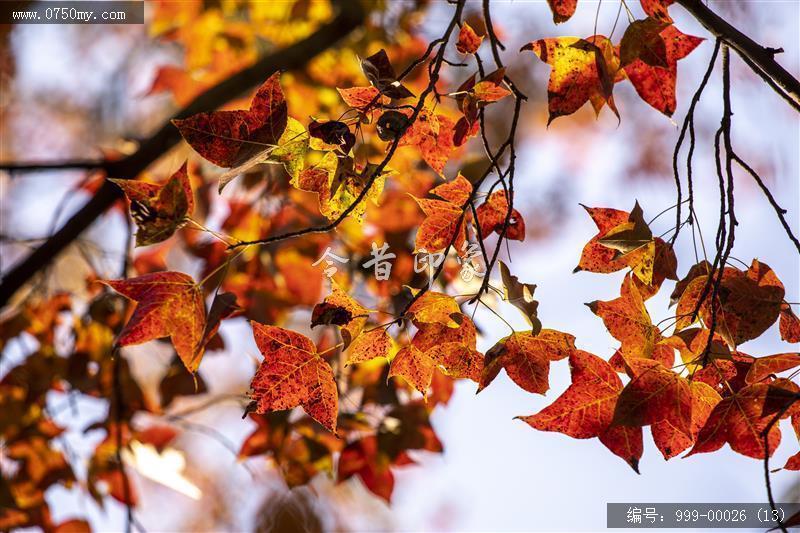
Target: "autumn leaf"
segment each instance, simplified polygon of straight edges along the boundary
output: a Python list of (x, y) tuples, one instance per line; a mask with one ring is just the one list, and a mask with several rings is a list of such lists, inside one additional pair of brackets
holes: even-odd
[(591, 208), (583, 206), (595, 223), (599, 231), (584, 247), (576, 271), (587, 271), (599, 273), (611, 273), (629, 266), (639, 281), (639, 285), (643, 296), (649, 297), (656, 293), (665, 279), (677, 279), (676, 270), (677, 264), (673, 248), (659, 238), (653, 238), (651, 231), (644, 219), (642, 211), (637, 201), (630, 213), (610, 208)]
[(483, 40), (484, 36), (478, 36), (472, 27), (468, 23), (464, 22), (461, 27), (456, 44), (456, 49), (463, 54), (474, 54), (480, 46)]
[(361, 68), (370, 83), (384, 95), (390, 98), (397, 99), (409, 98), (415, 95), (399, 82), (385, 50), (382, 49), (374, 54), (361, 60)]
[(100, 281), (137, 304), (132, 316), (121, 332), (117, 340), (119, 346), (138, 344), (164, 337), (170, 337), (177, 353), (183, 363), (190, 372), (195, 372), (199, 366), (202, 355), (201, 341), (205, 330), (206, 320), (204, 303), (201, 289), (190, 276), (183, 273), (167, 271), (148, 274), (135, 278), (124, 280), (110, 280)]
[(392, 361), (388, 377), (401, 377), (426, 397), (431, 385), (435, 371), (439, 369), (449, 376), (455, 378), (467, 378), (477, 382), (480, 377), (483, 366), (483, 357), (476, 349), (476, 332), (474, 324), (467, 316), (460, 315), (458, 319), (460, 324), (454, 329), (445, 324), (436, 322), (421, 323), (418, 330), (411, 343), (401, 349)]
[(549, 376), (550, 362), (567, 358), (575, 349), (574, 336), (550, 329), (543, 329), (536, 335), (531, 331), (514, 333), (502, 339), (486, 353), (479, 391), (489, 386), (501, 369), (505, 369), (510, 379), (523, 389), (529, 392), (543, 394), (549, 389)]
[(185, 162), (162, 186), (141, 181), (109, 179), (123, 190), (129, 202), (131, 215), (139, 228), (136, 234), (136, 246), (143, 246), (158, 243), (167, 239), (186, 222), (186, 217), (191, 216), (194, 206), (194, 198), (187, 171), (187, 165)]
[(338, 483), (357, 475), (370, 491), (389, 502), (392, 494), (394, 485), (393, 468), (414, 464), (414, 461), (408, 453), (409, 450), (422, 450), (432, 452), (442, 452), (442, 445), (430, 424), (428, 409), (420, 402), (413, 401), (392, 409), (386, 416), (394, 422), (390, 425), (382, 425), (375, 435), (366, 436), (347, 445), (340, 455), (338, 467)]
[(651, 424), (651, 430), (656, 446), (667, 460), (678, 455), (692, 445), (700, 430), (705, 424), (714, 407), (721, 399), (720, 395), (708, 384), (698, 381), (691, 381), (690, 385), (691, 393), (691, 435), (687, 435), (682, 431), (674, 426), (669, 420), (662, 420)]
[(350, 130), (349, 126), (345, 123), (337, 120), (321, 121), (313, 120), (308, 127), (308, 132), (311, 138), (309, 139), (310, 147), (316, 150), (330, 150), (334, 148), (339, 148), (344, 155), (348, 155), (355, 144), (356, 139), (354, 134)]
[(480, 110), (490, 104), (498, 101), (510, 95), (511, 91), (505, 86), (505, 68), (502, 67), (484, 76), (476, 82), (477, 73), (473, 74), (462, 83), (454, 94), (457, 103), (463, 114), (454, 127), (454, 146), (462, 146), (468, 138), (477, 135), (480, 125), (478, 119)]
[(695, 371), (693, 377), (693, 381), (700, 381), (708, 384), (724, 396), (737, 392), (746, 386), (746, 377), (755, 359), (756, 358), (740, 352), (731, 352), (730, 359), (717, 359), (709, 357), (709, 360), (706, 366)]
[(349, 346), (352, 341), (361, 333), (370, 312), (365, 308), (334, 282), (332, 282), (332, 291), (322, 302), (315, 305), (312, 311), (311, 328), (322, 324), (339, 326), (345, 347)]
[(598, 241), (613, 229), (627, 223), (629, 219), (629, 213), (624, 211), (610, 208), (593, 208), (582, 205), (594, 222), (599, 232), (584, 246), (579, 263), (574, 272), (585, 271), (600, 273), (608, 273), (618, 271), (627, 266), (625, 262), (618, 259), (618, 254), (615, 249), (601, 245)]
[(587, 39), (572, 37), (563, 37), (543, 39), (531, 42), (524, 46), (521, 51), (530, 50), (552, 67), (548, 84), (548, 104), (549, 114), (548, 125), (558, 117), (571, 114), (581, 108), (587, 101), (591, 101), (597, 115), (606, 103), (618, 116), (612, 94), (616, 73), (619, 68), (619, 60), (614, 47), (606, 37), (594, 36)]
[(578, 0), (547, 0), (553, 14), (553, 19), (556, 24), (565, 22), (573, 15), (576, 9)]
[(591, 311), (601, 318), (609, 332), (613, 337), (621, 342), (620, 352), (623, 359), (628, 362), (633, 359), (643, 358), (652, 359), (657, 353), (655, 349), (661, 337), (659, 329), (654, 326), (640, 294), (636, 286), (633, 282), (631, 276), (626, 276), (623, 282), (620, 297), (610, 301), (597, 301), (587, 304)]
[(388, 172), (383, 172), (372, 180), (371, 186), (365, 195), (355, 206), (351, 208), (372, 178), (373, 173), (377, 170), (376, 165), (368, 165), (363, 168), (358, 168), (352, 158), (348, 157), (340, 158), (334, 151), (328, 151), (317, 164), (303, 169), (291, 183), (300, 189), (318, 193), (319, 211), (330, 220), (336, 220), (347, 211), (357, 220), (361, 221), (369, 200), (377, 204), (382, 192)]
[[(501, 236), (504, 227), (509, 208), (506, 191), (499, 190), (494, 192), (476, 209), (478, 222), (484, 239), (494, 232)], [(506, 228), (505, 235), (508, 239), (513, 240), (524, 241), (525, 237), (525, 224), (521, 214), (516, 209), (512, 209), (508, 221), (508, 225)]]
[(570, 368), (572, 379), (571, 385), (551, 404), (535, 415), (519, 417), (534, 428), (545, 431), (555, 431), (580, 439), (598, 437), (614, 453), (620, 456), (638, 472), (638, 464), (643, 449), (641, 428), (610, 427), (622, 385), (620, 378), (616, 373), (603, 359), (582, 350), (573, 350), (569, 357)]
[(362, 110), (377, 103), (385, 103), (385, 99), (375, 87), (370, 86), (368, 87), (337, 88), (337, 90), (345, 103), (350, 107)]
[(651, 106), (668, 116), (672, 116), (676, 108), (676, 99), (675, 90), (677, 74), (677, 61), (685, 57), (690, 53), (701, 43), (703, 39), (682, 33), (671, 24), (659, 32), (666, 49), (666, 66), (653, 66), (638, 58), (623, 67), (626, 75), (633, 85), (640, 97)]
[(461, 249), (466, 241), (466, 232), (465, 215), (461, 208), (450, 202), (438, 200), (418, 198), (414, 197), (421, 210), (425, 213), (425, 218), (418, 228), (415, 240), (415, 253), (425, 252), (432, 253), (443, 251), (451, 245), (457, 250)]
[(689, 381), (657, 361), (637, 358), (627, 361), (633, 373), (631, 381), (621, 391), (614, 415), (614, 425), (639, 426), (649, 425), (664, 421), (688, 438), (692, 439), (692, 393)]
[(646, 14), (654, 18), (668, 23), (672, 22), (672, 20), (668, 13), (668, 7), (672, 4), (674, 0), (640, 0), (641, 5)]
[(390, 503), (394, 485), (394, 476), (390, 468), (392, 463), (390, 458), (379, 450), (378, 440), (376, 436), (369, 436), (349, 444), (341, 453), (338, 464), (338, 478), (343, 481), (357, 475), (371, 492)]
[(781, 307), (779, 325), (779, 329), (782, 340), (793, 343), (797, 343), (800, 342), (800, 320), (794, 313), (788, 303), (783, 303)]
[(647, 19), (634, 21), (629, 24), (620, 42), (620, 65), (624, 67), (638, 59), (650, 66), (668, 68), (666, 45), (661, 33), (668, 25), (662, 21), (648, 17)]
[(538, 303), (533, 297), (537, 285), (524, 283), (520, 282), (517, 276), (512, 275), (507, 265), (501, 260), (499, 260), (501, 276), (504, 287), (504, 299), (519, 309), (532, 327), (531, 331), (533, 335), (538, 335), (541, 330), (542, 325), (537, 315), (538, 311)]
[(360, 334), (350, 345), (348, 349), (348, 357), (346, 363), (348, 365), (365, 362), (380, 357), (388, 358), (391, 350), (392, 342), (385, 328), (380, 327)]
[(728, 442), (733, 450), (748, 457), (763, 459), (766, 451), (770, 457), (781, 440), (780, 430), (777, 424), (773, 425), (767, 437), (767, 447), (765, 451), (763, 434), (774, 415), (765, 415), (764, 410), (770, 385), (761, 382), (747, 386), (730, 396), (723, 398), (714, 408), (698, 435), (696, 443), (687, 456), (702, 453), (713, 452), (723, 447)]
[(287, 106), (280, 83), (280, 73), (276, 72), (263, 83), (256, 93), (248, 110), (219, 111), (200, 113), (185, 119), (177, 119), (173, 121), (186, 141), (204, 158), (220, 167), (228, 168), (237, 167), (277, 144), (287, 125)]
[(416, 146), (425, 162), (438, 174), (443, 176), (443, 171), (455, 147), (454, 142), (454, 130), (455, 124), (452, 119), (442, 114), (438, 114), (428, 109), (423, 109), (418, 115), (415, 121), (405, 130), (399, 142), (399, 146)]
[(712, 265), (707, 261), (704, 260), (692, 266), (686, 276), (679, 280), (670, 296), (670, 306), (676, 305), (690, 283), (696, 278), (700, 276), (706, 276), (711, 273)]
[[(717, 307), (716, 327), (721, 336), (733, 347), (759, 336), (778, 319), (785, 292), (783, 285), (769, 266), (754, 259), (751, 266), (744, 272), (734, 267), (726, 267), (723, 271), (718, 292), (713, 304)], [(712, 312), (711, 305), (713, 287), (705, 288), (709, 281), (709, 275), (701, 275), (693, 278), (681, 295), (676, 310), (676, 329), (682, 329), (691, 325), (694, 312), (704, 292), (706, 296), (699, 307), (699, 316), (705, 324), (710, 324)]]
[(439, 185), (431, 190), (431, 194), (439, 197), (446, 201), (458, 206), (463, 206), (471, 197), (473, 192), (473, 188), (470, 182), (460, 173), (456, 177), (456, 178), (443, 184)]
[(328, 363), (317, 354), (316, 347), (310, 339), (298, 333), (278, 327), (260, 324), (251, 320), (257, 346), (264, 358), (251, 382), (254, 411), (258, 413), (290, 409), (301, 405), (306, 413), (332, 432), (336, 432), (338, 409), (338, 393), (332, 369)]
[[(451, 328), (458, 328), (463, 322), (463, 316), (460, 307), (453, 297), (446, 294), (428, 290), (414, 302), (408, 310), (414, 321), (417, 326), (424, 324), (441, 324)], [(412, 295), (416, 296), (418, 289), (411, 289)]]
[(715, 333), (714, 338), (710, 346), (708, 342), (710, 331), (704, 328), (690, 328), (678, 332), (667, 338), (662, 339), (658, 345), (667, 346), (678, 350), (682, 361), (690, 372), (696, 371), (703, 362), (707, 363), (712, 360), (725, 359), (732, 359), (732, 353), (721, 337)]
[(793, 353), (785, 353), (755, 358), (745, 379), (748, 384), (760, 382), (769, 376), (777, 374), (794, 368), (800, 365), (800, 353), (795, 352)]

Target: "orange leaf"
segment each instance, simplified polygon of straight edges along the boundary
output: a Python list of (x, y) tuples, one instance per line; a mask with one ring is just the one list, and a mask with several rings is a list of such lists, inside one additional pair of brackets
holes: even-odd
[(391, 340), (384, 327), (378, 328), (361, 334), (350, 344), (346, 363), (347, 365), (365, 362), (380, 357), (388, 358), (391, 348)]
[(424, 323), (419, 325), (419, 330), (410, 344), (401, 349), (390, 365), (389, 377), (398, 376), (403, 378), (426, 397), (432, 382), (434, 372), (437, 368), (453, 378), (467, 378), (478, 382), (483, 366), (483, 359), (480, 353), (475, 350), (476, 340), (476, 331), (473, 323), (467, 316), (461, 315), (459, 319), (460, 325), (454, 329), (440, 323)]
[(613, 99), (612, 93), (617, 71), (619, 67), (619, 60), (615, 48), (606, 37), (597, 35), (584, 39), (573, 37), (563, 37), (543, 39), (528, 43), (520, 51), (530, 50), (552, 67), (548, 84), (548, 104), (549, 114), (548, 125), (558, 117), (574, 113), (590, 100), (597, 114), (606, 103), (618, 115)]
[[(498, 190), (491, 194), (484, 203), (477, 207), (476, 211), (479, 225), (481, 230), (481, 235), (485, 240), (493, 231), (500, 236), (508, 214), (509, 206), (507, 199), (507, 193), (503, 190)], [(525, 224), (521, 214), (516, 209), (512, 209), (509, 218), (509, 223), (505, 235), (509, 239), (513, 240), (524, 241), (525, 237)]]
[(587, 304), (591, 311), (601, 318), (609, 332), (613, 337), (621, 342), (620, 352), (622, 357), (627, 361), (637, 358), (653, 359), (656, 345), (660, 339), (660, 330), (652, 322), (643, 300), (631, 276), (626, 276), (623, 282), (620, 297), (610, 301), (597, 301)]
[[(714, 303), (717, 307), (716, 326), (719, 333), (732, 347), (758, 337), (778, 319), (785, 292), (783, 285), (769, 266), (754, 259), (748, 270), (744, 272), (734, 267), (726, 267), (723, 272), (719, 290)], [(709, 280), (709, 276), (697, 276), (690, 282), (680, 297), (676, 312), (676, 329), (683, 329), (692, 323), (692, 314)], [(710, 324), (712, 311), (710, 306), (712, 289), (708, 289), (707, 295), (699, 309), (699, 316), (706, 324)]]
[(708, 384), (694, 380), (690, 385), (692, 395), (691, 410), (691, 436), (686, 435), (666, 420), (653, 423), (651, 429), (654, 441), (657, 447), (662, 453), (665, 459), (669, 459), (677, 455), (691, 446), (715, 406), (721, 399), (720, 395)]
[(745, 379), (748, 384), (760, 382), (772, 374), (777, 374), (794, 368), (800, 365), (800, 353), (785, 353), (756, 358), (750, 368)]
[(385, 454), (379, 450), (379, 444), (376, 436), (369, 436), (349, 444), (341, 453), (338, 464), (338, 476), (341, 482), (357, 474), (370, 491), (390, 503), (394, 485), (394, 477), (391, 471), (391, 461)]
[(550, 329), (542, 329), (537, 336), (529, 332), (517, 332), (501, 340), (490, 350), (486, 353), (483, 372), (481, 377), (479, 391), (487, 387), (495, 378), (501, 369), (505, 368), (507, 374), (516, 384), (528, 392), (544, 394), (549, 388), (549, 376), (550, 362), (568, 357), (575, 349), (575, 336)]
[(668, 116), (672, 116), (676, 108), (676, 97), (675, 90), (677, 74), (677, 61), (685, 57), (695, 49), (704, 39), (684, 34), (672, 25), (668, 25), (660, 34), (666, 47), (666, 67), (654, 66), (649, 65), (639, 58), (624, 67), (624, 70), (640, 97), (651, 106)]
[(646, 65), (668, 68), (666, 44), (661, 33), (668, 24), (650, 17), (647, 19), (634, 21), (629, 24), (620, 42), (620, 63), (623, 67), (639, 59)]
[(576, 9), (578, 0), (547, 0), (553, 14), (553, 19), (556, 24), (565, 22), (573, 15)]
[(603, 359), (582, 350), (574, 350), (569, 357), (572, 384), (555, 401), (537, 414), (520, 418), (537, 430), (561, 432), (574, 438), (584, 439), (598, 437), (612, 452), (626, 460), (637, 472), (639, 459), (643, 450), (641, 428), (610, 427), (622, 384), (616, 373)]
[(673, 248), (658, 237), (654, 238), (650, 229), (644, 220), (642, 210), (637, 201), (630, 213), (610, 208), (591, 208), (583, 206), (595, 223), (599, 231), (584, 247), (579, 263), (575, 271), (587, 271), (601, 273), (611, 273), (629, 266), (637, 279), (637, 284), (643, 297), (647, 299), (656, 293), (665, 279), (677, 279), (676, 269), (677, 262)]
[(665, 421), (688, 438), (692, 439), (692, 393), (689, 381), (657, 361), (637, 358), (628, 362), (633, 374), (632, 378), (622, 391), (614, 415), (614, 425), (633, 426), (643, 426)]
[(379, 91), (375, 87), (369, 86), (367, 87), (337, 88), (337, 90), (344, 101), (347, 105), (353, 108), (363, 109), (372, 103), (373, 105), (376, 103), (383, 103), (385, 97), (378, 98)]
[(639, 0), (644, 11), (650, 16), (668, 23), (673, 21), (672, 20), (668, 13), (668, 6), (672, 4), (674, 0)]
[(800, 320), (793, 312), (789, 304), (783, 303), (781, 307), (780, 316), (779, 328), (781, 339), (792, 343), (796, 343), (800, 342)]
[(122, 330), (117, 341), (120, 346), (139, 344), (152, 340), (169, 336), (179, 357), (190, 372), (196, 372), (203, 354), (201, 342), (205, 328), (206, 320), (204, 303), (201, 289), (190, 276), (179, 272), (166, 271), (149, 274), (126, 280), (107, 280), (102, 282), (129, 299), (136, 301), (137, 305), (129, 321)]
[(468, 23), (464, 22), (461, 27), (456, 45), (456, 49), (463, 54), (474, 54), (480, 46), (483, 40), (484, 36), (478, 36), (472, 27)]
[(455, 124), (453, 120), (444, 115), (434, 113), (426, 109), (419, 113), (416, 119), (405, 132), (399, 144), (401, 146), (417, 146), (425, 162), (439, 175), (443, 175), (443, 171), (455, 146), (453, 141)]
[[(727, 441), (734, 451), (752, 458), (763, 459), (765, 454), (764, 439), (762, 434), (775, 414), (764, 414), (770, 384), (758, 383), (743, 388), (735, 394), (722, 399), (715, 407), (697, 437), (697, 441), (688, 455), (718, 451)], [(780, 428), (775, 423), (767, 436), (768, 454), (772, 455), (781, 440)]]
[(415, 252), (425, 251), (431, 253), (443, 251), (452, 243), (456, 250), (460, 250), (466, 240), (466, 226), (465, 221), (466, 217), (460, 207), (450, 202), (438, 200), (415, 198), (426, 217), (420, 225), (415, 238)]
[[(451, 328), (458, 328), (463, 322), (463, 317), (459, 305), (452, 296), (434, 291), (426, 291), (422, 296), (415, 301), (408, 311), (413, 317), (415, 324), (419, 327), (423, 324), (441, 324)], [(416, 294), (416, 288), (411, 291)]]
[(437, 186), (429, 192), (459, 207), (463, 206), (471, 197), (473, 192), (472, 184), (459, 172), (456, 178), (449, 182)]
[(278, 327), (251, 322), (256, 343), (264, 358), (251, 382), (252, 395), (255, 412), (262, 413), (271, 411), (291, 409), (297, 406), (302, 406), (306, 413), (332, 432), (336, 431), (338, 408), (338, 392), (332, 369), (329, 364), (318, 355), (314, 343), (308, 338), (298, 333)]

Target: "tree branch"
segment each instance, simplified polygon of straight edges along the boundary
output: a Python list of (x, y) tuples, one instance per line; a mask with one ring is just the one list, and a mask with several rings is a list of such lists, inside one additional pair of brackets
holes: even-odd
[(707, 30), (727, 44), (741, 56), (747, 64), (796, 110), (800, 112), (800, 82), (774, 59), (775, 49), (762, 46), (754, 41), (715, 13), (699, 0), (676, 0), (676, 3), (681, 5), (701, 23)]
[[(261, 59), (251, 66), (230, 77), (196, 97), (189, 105), (172, 117), (152, 136), (141, 144), (137, 152), (121, 160), (107, 163), (103, 165), (108, 175), (118, 179), (133, 179), (157, 159), (180, 141), (180, 133), (170, 122), (174, 119), (183, 119), (195, 114), (217, 108), (262, 82), (266, 77), (281, 69), (287, 70), (300, 68), (313, 57), (329, 48), (363, 23), (365, 14), (359, 2), (341, 1), (338, 15), (307, 38)], [(107, 180), (90, 200), (67, 221), (63, 226), (38, 248), (4, 275), (0, 288), (0, 308), (4, 306), (15, 293), (42, 268), (49, 263), (122, 195), (120, 189)], [(26, 164), (25, 167), (48, 168), (46, 163), (38, 164)], [(18, 165), (17, 170), (24, 169)]]

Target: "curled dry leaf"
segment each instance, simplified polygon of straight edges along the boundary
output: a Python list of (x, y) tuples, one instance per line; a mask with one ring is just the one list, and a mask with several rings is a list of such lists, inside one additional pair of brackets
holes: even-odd
[(541, 322), (538, 318), (538, 302), (533, 297), (537, 285), (520, 282), (517, 276), (512, 275), (507, 265), (501, 260), (499, 260), (501, 276), (503, 282), (505, 299), (520, 310), (526, 319), (532, 327), (531, 334), (538, 335), (541, 330), (542, 326)]
[[(501, 190), (493, 192), (484, 203), (477, 207), (476, 211), (481, 233), (484, 239), (493, 233), (501, 235), (505, 226), (505, 237), (512, 240), (524, 241), (525, 237), (525, 223), (523, 217), (516, 209), (512, 209), (509, 215), (509, 207), (508, 197), (505, 191)], [(504, 224), (508, 215), (508, 225)]]
[(159, 185), (133, 180), (124, 180), (110, 179), (122, 189), (129, 203), (131, 215), (137, 225), (136, 246), (143, 246), (158, 243), (167, 239), (186, 222), (186, 218), (191, 215), (194, 207), (194, 198), (187, 170), (187, 165), (185, 162), (163, 185)]
[(312, 311), (311, 328), (322, 324), (339, 326), (343, 341), (346, 348), (361, 333), (369, 315), (369, 310), (365, 308), (334, 282), (332, 282), (332, 291), (322, 302), (315, 305)]

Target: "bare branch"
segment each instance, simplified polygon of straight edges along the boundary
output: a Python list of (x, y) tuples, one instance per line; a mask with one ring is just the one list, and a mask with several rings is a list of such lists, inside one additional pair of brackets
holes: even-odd
[(800, 112), (800, 82), (779, 64), (774, 57), (778, 50), (760, 45), (716, 14), (700, 0), (676, 0), (682, 6), (691, 14), (712, 34), (721, 39), (739, 54), (752, 69), (769, 83), (771, 87), (795, 109)]
[[(134, 179), (147, 167), (180, 141), (180, 133), (170, 122), (174, 119), (181, 119), (202, 112), (217, 108), (262, 82), (266, 77), (279, 70), (300, 68), (316, 55), (331, 47), (363, 23), (365, 14), (359, 2), (341, 1), (338, 15), (307, 38), (261, 59), (251, 66), (230, 77), (196, 97), (189, 105), (172, 117), (151, 137), (142, 143), (137, 152), (121, 160), (107, 163), (103, 165), (108, 175), (120, 179)], [(121, 196), (121, 190), (110, 182), (106, 182), (84, 206), (80, 209), (54, 234), (38, 248), (4, 275), (0, 288), (0, 307), (4, 307), (11, 297), (41, 269), (48, 264)], [(37, 167), (41, 168), (42, 164), (33, 164)]]

